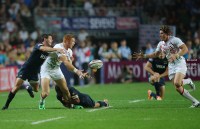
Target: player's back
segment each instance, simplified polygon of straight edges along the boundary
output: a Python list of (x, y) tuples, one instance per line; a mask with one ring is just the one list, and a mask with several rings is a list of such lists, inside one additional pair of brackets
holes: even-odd
[(152, 64), (152, 69), (153, 71), (158, 73), (161, 74), (165, 72), (167, 67), (168, 67), (168, 61), (166, 57), (164, 59), (156, 58), (147, 60)]
[(47, 58), (48, 54), (47, 52), (42, 52), (44, 51), (39, 50), (41, 46), (45, 46), (41, 43), (37, 43), (34, 47), (34, 48), (29, 58), (22, 66), (22, 68), (29, 70), (31, 73), (38, 73), (40, 70), (41, 65), (42, 65), (46, 58)]

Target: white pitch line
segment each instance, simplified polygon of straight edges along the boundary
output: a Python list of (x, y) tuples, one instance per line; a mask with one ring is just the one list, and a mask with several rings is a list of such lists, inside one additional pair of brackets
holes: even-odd
[(58, 120), (56, 119), (66, 118), (64, 117), (56, 117), (58, 118), (53, 118), (45, 120), (43, 120), (31, 123), (33, 125), (43, 123), (49, 121)]
[(128, 103), (140, 102), (140, 101), (144, 101), (146, 99), (140, 99), (142, 100), (137, 100), (131, 101)]
[(97, 109), (93, 109), (86, 112), (91, 112), (99, 110), (106, 109), (114, 106), (108, 106), (110, 107), (105, 107)]

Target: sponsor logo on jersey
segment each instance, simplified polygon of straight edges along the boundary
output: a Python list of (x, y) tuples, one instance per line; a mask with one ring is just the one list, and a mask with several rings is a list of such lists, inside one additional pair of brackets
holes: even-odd
[(165, 68), (165, 66), (163, 65), (157, 65), (156, 63), (156, 67), (159, 68)]
[(47, 57), (47, 56), (42, 54), (40, 57), (42, 59), (46, 59)]

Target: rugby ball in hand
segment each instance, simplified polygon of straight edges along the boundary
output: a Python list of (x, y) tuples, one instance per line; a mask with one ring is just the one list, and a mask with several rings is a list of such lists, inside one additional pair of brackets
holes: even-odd
[(103, 66), (103, 62), (100, 60), (94, 60), (92, 61), (88, 64), (91, 69), (98, 69), (102, 67)]

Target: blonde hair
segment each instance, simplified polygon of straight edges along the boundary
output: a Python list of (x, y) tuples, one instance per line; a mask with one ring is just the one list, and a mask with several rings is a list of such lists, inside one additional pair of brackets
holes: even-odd
[(66, 42), (68, 39), (68, 43), (72, 38), (74, 38), (76, 37), (71, 34), (66, 34), (63, 39), (63, 43), (67, 43)]

